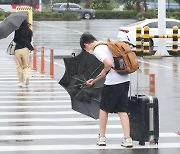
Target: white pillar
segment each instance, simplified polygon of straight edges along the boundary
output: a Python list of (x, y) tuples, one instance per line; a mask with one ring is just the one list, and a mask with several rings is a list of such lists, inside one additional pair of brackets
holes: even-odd
[[(166, 35), (166, 0), (158, 0), (158, 34), (165, 35)], [(166, 39), (158, 39), (158, 47), (157, 51), (155, 55), (163, 56), (164, 55), (169, 55), (166, 48)]]
[(39, 8), (40, 6), (39, 10), (41, 13), (42, 9), (42, 0), (39, 0)]

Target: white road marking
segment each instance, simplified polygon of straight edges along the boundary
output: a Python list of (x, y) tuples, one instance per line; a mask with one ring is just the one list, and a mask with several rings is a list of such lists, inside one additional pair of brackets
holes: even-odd
[[(75, 144), (67, 145), (62, 145), (59, 144), (55, 145), (34, 145), (16, 146), (1, 146), (0, 151), (4, 151), (8, 152), (13, 151), (19, 151), (17, 152), (24, 151), (51, 151), (64, 150), (68, 151), (75, 150), (91, 150), (108, 149), (125, 149), (125, 148), (120, 146), (120, 144), (109, 144), (106, 146), (98, 146), (94, 144), (86, 144), (79, 145)], [(160, 143), (157, 145), (148, 145), (144, 146), (134, 145), (135, 146), (131, 149), (150, 149), (167, 148), (180, 148), (180, 143)]]
[[(50, 80), (36, 80), (35, 81), (33, 80), (29, 82), (33, 83), (58, 83), (56, 82), (58, 81), (54, 80), (48, 79)], [(0, 83), (4, 83), (3, 84), (6, 82), (6, 84), (9, 83), (18, 83), (18, 81), (4, 81), (0, 81)]]
[[(75, 118), (34, 118), (18, 119), (0, 119), (1, 124), (2, 123), (7, 122), (74, 122), (72, 121), (76, 122), (80, 122), (87, 121), (85, 122), (89, 121), (94, 122), (99, 120), (97, 120), (93, 119), (89, 117), (90, 118), (81, 118), (77, 117)], [(118, 120), (119, 122), (119, 117), (110, 117), (108, 118), (110, 121), (114, 121)]]
[[(51, 135), (2, 135), (0, 139), (1, 140), (29, 140), (46, 139), (95, 139), (97, 138), (97, 134), (77, 134), (63, 135), (53, 134)], [(160, 137), (175, 137), (180, 138), (180, 136), (174, 133), (160, 133)], [(115, 138), (123, 138), (124, 136), (124, 134), (106, 134), (106, 136), (108, 139)]]
[[(50, 77), (46, 77), (36, 78), (32, 77), (28, 79), (32, 80), (30, 81), (37, 80), (51, 80), (51, 78)], [(12, 78), (11, 76), (11, 78), (5, 77), (4, 78), (0, 77), (0, 80), (18, 80), (18, 78), (16, 77)]]
[(150, 64), (155, 66), (162, 67), (168, 69), (173, 69), (173, 67), (171, 67), (167, 66), (154, 63), (145, 61), (143, 60), (137, 60), (140, 62)]
[(49, 106), (51, 105), (47, 106), (21, 106), (17, 105), (19, 106), (1, 106), (0, 109), (54, 109), (52, 108), (60, 109), (65, 108), (63, 109), (67, 108), (71, 108), (71, 105), (53, 105)]
[(67, 98), (71, 97), (67, 94), (65, 95), (64, 93), (63, 96), (60, 96), (56, 95), (58, 96), (55, 95), (43, 96), (44, 95), (40, 96), (41, 95), (35, 96), (29, 96), (25, 94), (24, 95), (21, 91), (18, 96), (18, 94), (17, 92), (17, 96), (14, 96), (10, 95), (12, 96), (6, 95), (8, 96), (3, 95), (5, 96), (0, 96), (0, 99), (7, 98), (5, 99), (10, 98), (8, 99), (14, 98), (12, 99), (17, 98), (15, 99), (21, 98), (28, 99), (26, 98), (30, 99), (28, 98), (34, 98), (32, 99), (37, 98), (35, 99), (40, 98), (52, 98), (50, 99), (54, 98), (53, 99), (58, 98), (62, 99), (60, 98)]
[[(1, 132), (3, 129), (4, 131), (7, 130), (16, 130), (20, 131), (25, 130), (51, 130), (49, 129), (54, 130), (73, 130), (71, 131), (75, 130), (84, 129), (86, 130), (97, 129), (99, 128), (98, 124), (96, 125), (81, 125), (71, 126), (73, 125), (69, 126), (4, 126), (0, 127)], [(120, 125), (107, 125), (107, 129), (119, 129), (123, 127)]]
[(41, 104), (46, 103), (69, 103), (72, 101), (69, 99), (62, 99), (60, 100), (39, 100), (29, 101), (25, 100), (19, 101), (14, 100), (6, 101), (8, 100), (2, 101), (0, 101), (0, 104), (15, 103), (22, 104), (20, 103), (25, 104), (31, 104), (32, 102), (32, 104), (36, 103), (34, 104), (39, 103), (43, 103)]
[(50, 91), (46, 92), (40, 91), (21, 91), (17, 92), (19, 91), (13, 91), (15, 92), (9, 91), (10, 92), (6, 91), (8, 92), (0, 92), (0, 94), (10, 94), (10, 97), (13, 96), (11, 94), (20, 94), (18, 93), (27, 94), (36, 94), (34, 95), (38, 94), (42, 95), (40, 94), (48, 94), (46, 95), (51, 94), (68, 94), (68, 92), (64, 91), (57, 91), (59, 92), (55, 91), (54, 92)]
[(71, 111), (55, 111), (51, 112), (0, 112), (0, 115), (66, 115), (77, 114), (81, 114), (79, 112)]

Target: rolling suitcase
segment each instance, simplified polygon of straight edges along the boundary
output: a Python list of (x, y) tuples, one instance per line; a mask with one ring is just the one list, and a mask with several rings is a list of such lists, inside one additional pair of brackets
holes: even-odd
[[(158, 98), (154, 96), (138, 95), (138, 74), (137, 77), (137, 95), (133, 96), (132, 97), (130, 92), (129, 103), (129, 109), (130, 129), (130, 135), (134, 141), (139, 141), (139, 145), (145, 145), (145, 142), (149, 142), (151, 144), (158, 144), (159, 136), (159, 115), (158, 102)], [(131, 88), (130, 91), (131, 93)]]
[(159, 136), (159, 118), (158, 105), (158, 101), (157, 97), (151, 96), (144, 96), (140, 95), (142, 96), (131, 96), (129, 99), (129, 110), (130, 128), (130, 135), (134, 141), (139, 141), (140, 146), (141, 145), (145, 145), (145, 142), (149, 142), (148, 141), (152, 144), (158, 144)]

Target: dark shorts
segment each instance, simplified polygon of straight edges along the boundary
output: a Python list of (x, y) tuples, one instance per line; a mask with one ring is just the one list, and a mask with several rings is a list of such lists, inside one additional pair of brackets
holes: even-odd
[(103, 92), (102, 90), (100, 109), (109, 113), (126, 112), (128, 112), (128, 96), (129, 86), (129, 82), (124, 82), (126, 83), (122, 83), (114, 85), (104, 85)]

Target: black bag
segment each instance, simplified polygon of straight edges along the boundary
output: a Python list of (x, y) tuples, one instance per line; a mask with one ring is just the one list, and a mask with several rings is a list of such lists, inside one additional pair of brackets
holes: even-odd
[(158, 101), (157, 97), (153, 96), (137, 95), (129, 97), (129, 109), (130, 129), (130, 135), (134, 141), (139, 141), (140, 146), (141, 145), (145, 145), (145, 142), (149, 142), (153, 144), (158, 144), (159, 136), (159, 118)]
[(8, 55), (14, 55), (15, 53), (15, 51), (16, 43), (12, 40), (9, 45), (6, 52), (7, 52)]

